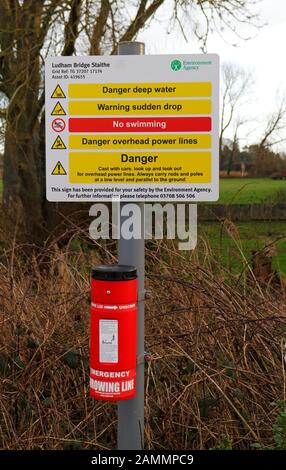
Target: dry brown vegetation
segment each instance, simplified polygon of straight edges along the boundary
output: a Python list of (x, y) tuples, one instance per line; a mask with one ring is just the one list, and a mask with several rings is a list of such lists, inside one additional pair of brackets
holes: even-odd
[[(147, 242), (147, 286), (151, 297), (146, 303), (146, 350), (151, 352), (152, 360), (146, 364), (146, 449), (206, 449), (232, 446), (237, 449), (247, 449), (256, 444), (268, 449), (273, 446), (273, 427), (278, 400), (285, 400), (285, 375), (282, 350), (286, 331), (285, 292), (282, 284), (274, 287), (259, 284), (248, 265), (241, 279), (233, 278), (218, 265), (206, 241), (204, 252), (182, 253), (170, 242)], [(27, 248), (13, 243), (2, 242), (4, 250), (0, 260), (0, 408), (0, 449), (66, 449), (70, 448), (111, 449), (116, 447), (116, 405), (95, 401), (88, 396), (89, 355), (89, 271), (92, 265), (103, 262), (115, 262), (115, 245), (111, 242), (92, 245), (82, 232), (75, 230), (69, 237), (69, 243), (59, 250), (59, 243), (54, 242), (43, 251), (31, 254)]]

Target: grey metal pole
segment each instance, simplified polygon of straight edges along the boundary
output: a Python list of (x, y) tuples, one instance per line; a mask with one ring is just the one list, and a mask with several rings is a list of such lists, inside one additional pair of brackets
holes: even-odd
[[(137, 203), (140, 213), (141, 231), (141, 239), (135, 239), (125, 240), (120, 236), (118, 247), (119, 263), (122, 264), (135, 266), (137, 268), (138, 280), (138, 307), (137, 330), (137, 368), (136, 372), (137, 378), (136, 395), (134, 399), (118, 402), (118, 450), (135, 450), (144, 448), (144, 297), (145, 293), (144, 288), (144, 203)], [(144, 55), (145, 51), (145, 47), (144, 43), (136, 42), (123, 42), (118, 44), (118, 55)], [(120, 214), (120, 230), (123, 221)], [(122, 209), (124, 203), (120, 203), (120, 209)]]

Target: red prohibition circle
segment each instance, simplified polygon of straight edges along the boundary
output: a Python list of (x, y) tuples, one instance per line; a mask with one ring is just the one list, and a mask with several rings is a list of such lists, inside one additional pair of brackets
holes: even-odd
[(65, 129), (66, 125), (66, 124), (64, 120), (60, 118), (57, 118), (52, 121), (52, 129), (56, 132), (61, 132)]

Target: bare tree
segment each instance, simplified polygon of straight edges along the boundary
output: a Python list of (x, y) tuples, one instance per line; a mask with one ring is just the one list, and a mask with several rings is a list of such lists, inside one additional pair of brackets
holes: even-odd
[(272, 148), (276, 145), (286, 141), (285, 126), (286, 128), (286, 99), (285, 95), (281, 95), (278, 89), (277, 94), (277, 105), (275, 110), (267, 117), (265, 125), (257, 145), (253, 146), (255, 155), (255, 164), (256, 174), (259, 176), (273, 173), (275, 170), (279, 170), (279, 166), (283, 167), (283, 159), (280, 155), (275, 153)]
[[(44, 145), (45, 141), (44, 126), (43, 59), (48, 55), (71, 55), (80, 53), (105, 54), (115, 53), (117, 42), (132, 40), (146, 27), (166, 0), (137, 0), (131, 1), (113, 0), (25, 0), (0, 0), (0, 119), (4, 124), (4, 194), (3, 198), (6, 209), (13, 215), (19, 213), (30, 241), (41, 243), (45, 236), (44, 226), (48, 232), (54, 223), (53, 206), (45, 201), (44, 167)], [(208, 32), (220, 25), (235, 32), (235, 24), (240, 23), (256, 24), (257, 18), (255, 7), (257, 0), (172, 0), (173, 4), (170, 19), (179, 23), (181, 27), (195, 30), (204, 47)], [(203, 25), (198, 34), (196, 27), (198, 21)], [(184, 19), (189, 19), (189, 23), (184, 23)]]
[(286, 96), (282, 94), (282, 97), (279, 97), (279, 90), (277, 93), (277, 105), (276, 110), (269, 115), (263, 132), (261, 138), (259, 142), (259, 146), (261, 149), (267, 147), (271, 147), (285, 141), (286, 139), (285, 131), (286, 125)]
[(239, 154), (239, 128), (245, 124), (245, 120), (239, 116), (238, 116), (235, 121), (233, 125), (233, 131), (234, 129), (233, 136), (229, 156), (227, 164), (227, 175), (230, 175), (233, 165), (234, 162), (236, 158), (237, 154)]
[(245, 101), (248, 94), (250, 92), (254, 82), (253, 77), (251, 72), (244, 69), (233, 63), (224, 63), (222, 66), (222, 90), (220, 127), (219, 146), (219, 153), (222, 154), (223, 142), (223, 138), (227, 130), (234, 124), (234, 134), (236, 141), (238, 138), (238, 129), (243, 125), (243, 121), (242, 117), (238, 115), (241, 106)]

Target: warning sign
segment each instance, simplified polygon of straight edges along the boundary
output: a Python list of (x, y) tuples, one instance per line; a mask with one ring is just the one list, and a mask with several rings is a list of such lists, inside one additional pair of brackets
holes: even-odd
[(132, 100), (124, 101), (120, 100), (100, 101), (69, 101), (69, 115), (73, 116), (104, 115), (159, 115), (168, 115), (172, 114), (181, 115), (187, 115), (191, 114), (198, 115), (207, 115), (211, 114), (211, 100), (186, 100), (144, 100)]
[(66, 147), (63, 141), (60, 136), (57, 136), (51, 148), (52, 149), (66, 149)]
[(170, 97), (184, 97), (188, 98), (193, 97), (204, 97), (213, 95), (212, 94), (211, 82), (179, 82), (167, 83), (164, 82), (160, 83), (145, 83), (141, 85), (128, 83), (112, 84), (90, 84), (83, 86), (80, 84), (69, 84), (69, 97), (74, 99), (78, 98), (82, 99), (95, 98), (100, 99), (108, 97), (109, 98), (136, 98), (144, 96), (149, 98)]
[(54, 107), (51, 113), (51, 115), (66, 115), (66, 114), (60, 102), (58, 101)]
[[(115, 198), (124, 201), (217, 201), (219, 194), (219, 59), (215, 54), (187, 55), (138, 56), (50, 57), (46, 60), (45, 72), (46, 107), (46, 150), (47, 198), (51, 201), (107, 201)], [(108, 335), (115, 335), (110, 324), (104, 326), (102, 333), (104, 355), (116, 356), (116, 348)], [(59, 174), (63, 178), (53, 178)]]
[(60, 163), (62, 162), (57, 162), (57, 163), (52, 172), (51, 175), (65, 175), (67, 174), (62, 164)]
[(197, 148), (206, 149), (211, 147), (211, 138), (210, 134), (176, 134), (145, 134), (134, 134), (130, 135), (126, 134), (111, 134), (107, 136), (103, 134), (94, 134), (74, 135), (70, 134), (69, 139), (69, 149), (112, 149), (139, 148), (146, 148), (150, 149), (154, 148), (163, 149), (183, 148), (181, 149)]
[(70, 179), (71, 183), (96, 183), (100, 185), (110, 183), (116, 184), (121, 183), (128, 185), (148, 183), (149, 185), (171, 183), (175, 184), (182, 183), (210, 183), (211, 179), (211, 152), (186, 152), (182, 153), (152, 151), (148, 153), (138, 152), (125, 152), (105, 152), (104, 154), (96, 153), (70, 153)]
[(51, 96), (51, 98), (66, 98), (66, 97), (60, 85), (58, 84), (53, 92)]
[(65, 129), (66, 125), (64, 120), (60, 118), (57, 118), (53, 120), (51, 125), (52, 129), (56, 132), (61, 132)]

